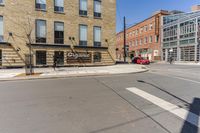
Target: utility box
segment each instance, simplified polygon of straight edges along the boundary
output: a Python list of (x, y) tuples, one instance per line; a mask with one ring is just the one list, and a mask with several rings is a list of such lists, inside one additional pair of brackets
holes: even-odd
[(26, 75), (32, 75), (34, 72), (33, 59), (33, 55), (31, 55), (27, 54), (26, 56), (25, 54), (25, 71)]

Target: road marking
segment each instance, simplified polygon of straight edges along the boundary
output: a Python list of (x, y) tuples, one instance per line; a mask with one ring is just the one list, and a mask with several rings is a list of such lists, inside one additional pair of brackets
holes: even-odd
[(190, 81), (191, 82), (200, 84), (200, 82), (198, 81), (193, 80), (180, 77), (173, 77), (175, 78), (187, 81)]
[[(179, 79), (191, 82), (195, 83), (200, 84), (200, 81), (198, 81), (186, 78), (180, 77), (174, 75), (168, 74), (163, 74), (162, 72), (162, 74), (154, 72), (148, 72), (151, 73), (159, 75), (168, 77), (173, 78)], [(170, 75), (171, 75), (171, 76), (170, 77)]]
[(200, 117), (197, 115), (182, 108), (178, 107), (178, 106), (168, 102), (162, 99), (152, 95), (135, 87), (130, 87), (132, 88), (127, 88), (127, 90), (145, 99), (162, 108), (170, 112), (186, 121), (200, 128)]

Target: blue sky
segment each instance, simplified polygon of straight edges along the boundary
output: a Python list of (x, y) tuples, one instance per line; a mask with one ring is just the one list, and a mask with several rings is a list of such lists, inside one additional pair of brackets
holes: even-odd
[(151, 16), (153, 12), (163, 9), (164, 10), (179, 10), (183, 11), (188, 12), (191, 10), (191, 6), (194, 5), (200, 5), (200, 0), (117, 0), (117, 32), (121, 31), (123, 28), (123, 16), (126, 16), (127, 22), (127, 26), (129, 26), (139, 22)]

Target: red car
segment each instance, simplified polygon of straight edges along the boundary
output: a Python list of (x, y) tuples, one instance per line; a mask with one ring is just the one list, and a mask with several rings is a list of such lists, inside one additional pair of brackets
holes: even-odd
[(145, 59), (141, 57), (135, 57), (132, 61), (133, 63), (138, 64), (149, 65), (150, 63), (151, 62), (147, 59)]

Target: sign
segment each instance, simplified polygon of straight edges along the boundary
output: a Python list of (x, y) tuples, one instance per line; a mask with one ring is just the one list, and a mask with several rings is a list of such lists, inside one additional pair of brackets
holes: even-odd
[(67, 62), (68, 64), (83, 63), (91, 63), (92, 61), (92, 53), (86, 52), (68, 52), (67, 55)]
[(159, 56), (159, 51), (158, 50), (154, 50), (154, 56)]

